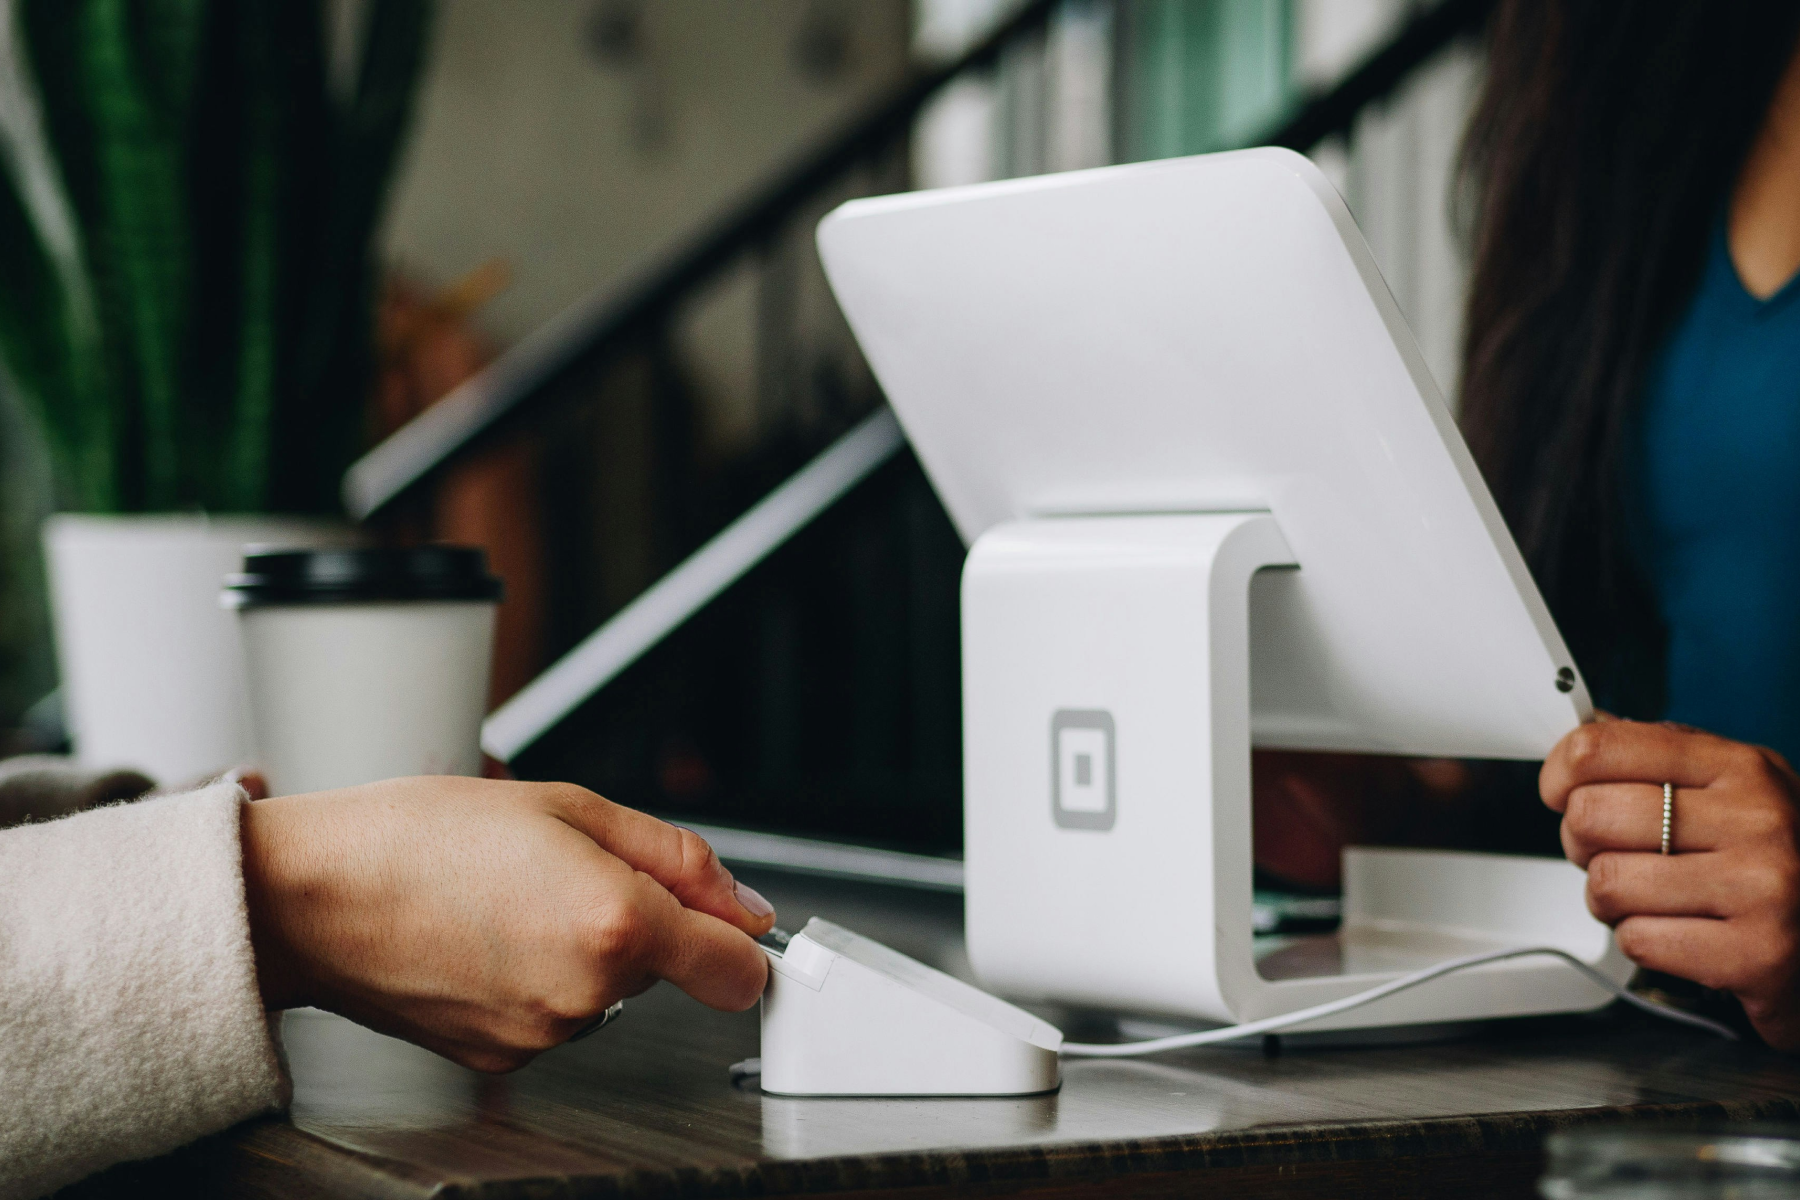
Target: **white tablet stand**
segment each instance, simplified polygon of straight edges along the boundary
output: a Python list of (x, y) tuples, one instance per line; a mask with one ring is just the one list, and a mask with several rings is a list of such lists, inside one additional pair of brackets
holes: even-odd
[[(971, 548), (963, 579), (966, 898), (970, 959), (984, 984), (1015, 997), (1233, 1021), (1255, 1020), (1336, 999), (1451, 957), (1511, 946), (1553, 945), (1621, 980), (1630, 967), (1585, 907), (1583, 873), (1562, 860), (1428, 852), (1354, 850), (1346, 856), (1344, 924), (1337, 934), (1260, 947), (1252, 943), (1251, 747), (1537, 759), (1590, 711), (1573, 663), (1346, 208), (1310, 161), (1266, 149), (846, 203), (821, 224), (818, 243), (834, 291), (925, 469)], [(1597, 1008), (1610, 996), (1564, 964), (1539, 958), (1493, 963), (1306, 1026), (1318, 1030)]]

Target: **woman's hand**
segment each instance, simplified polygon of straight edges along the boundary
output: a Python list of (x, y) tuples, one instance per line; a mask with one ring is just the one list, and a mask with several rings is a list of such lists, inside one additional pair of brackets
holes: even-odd
[(446, 777), (402, 779), (330, 792), (258, 801), (245, 807), (243, 837), (245, 881), (259, 982), (268, 1008), (315, 1004), (426, 1047), (469, 1067), (492, 1072), (514, 1069), (578, 1031), (613, 1003), (665, 978), (714, 1008), (737, 1011), (753, 1005), (767, 982), (766, 958), (753, 939), (773, 926), (774, 912), (755, 892), (736, 883), (700, 837), (569, 785)]
[[(1782, 1049), (1800, 1048), (1800, 821), (1800, 780), (1778, 753), (1674, 725), (1609, 720), (1583, 726), (1564, 737), (1543, 765), (1540, 788), (1545, 803), (1563, 815), (1562, 840), (1568, 858), (1588, 871), (1587, 902), (1596, 917), (1614, 927), (1620, 950), (1641, 966), (1735, 993), (1763, 1039)], [(1671, 855), (1660, 855), (1664, 781), (1675, 784)]]

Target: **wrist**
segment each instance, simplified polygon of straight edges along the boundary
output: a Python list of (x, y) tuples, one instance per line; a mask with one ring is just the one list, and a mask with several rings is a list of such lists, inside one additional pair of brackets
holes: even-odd
[(292, 844), (292, 823), (287, 805), (269, 801), (254, 801), (243, 804), (241, 830), (243, 874), (251, 943), (260, 995), (265, 1008), (274, 1011), (309, 1004), (303, 973), (288, 934), (290, 881), (295, 848)]

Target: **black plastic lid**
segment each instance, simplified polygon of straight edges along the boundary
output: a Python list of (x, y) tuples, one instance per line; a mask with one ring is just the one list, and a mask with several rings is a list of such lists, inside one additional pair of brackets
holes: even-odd
[(396, 601), (498, 601), (502, 594), (502, 581), (488, 573), (485, 551), (476, 547), (429, 545), (403, 549), (373, 548), (333, 549), (253, 549), (245, 555), (242, 572), (225, 578), (225, 602), (232, 606), (333, 604)]

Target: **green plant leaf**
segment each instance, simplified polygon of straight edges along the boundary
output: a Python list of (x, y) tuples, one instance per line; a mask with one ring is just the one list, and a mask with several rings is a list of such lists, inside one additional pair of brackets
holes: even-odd
[(363, 433), (363, 409), (371, 375), (376, 272), (371, 243), (410, 116), (432, 13), (429, 0), (371, 0), (354, 94), (344, 110), (330, 114), (328, 190), (322, 198), (325, 216), (310, 254), (315, 281), (299, 310), (292, 368), (293, 393), (280, 412), (281, 444), (308, 446), (311, 469), (285, 472), (276, 484), (277, 493), (297, 508), (336, 508), (338, 478), (358, 451)]
[[(0, 354), (38, 396), (46, 426), (56, 425), (60, 473), (83, 480), (74, 493), (82, 506), (122, 509), (336, 510), (338, 477), (359, 448), (372, 367), (373, 265), (371, 245), (417, 79), (430, 7), (426, 0), (371, 0), (356, 93), (339, 112), (325, 92), (323, 0), (16, 0), (54, 156), (81, 244), (81, 272), (44, 276), (43, 232), (14, 221), (0, 265), (25, 264), (0, 277)], [(51, 286), (87, 298), (85, 327), (43, 297)]]
[(192, 255), (184, 174), (183, 113), (169, 111), (150, 82), (143, 41), (136, 37), (129, 0), (86, 0), (81, 25), (81, 72), (88, 91), (99, 198), (96, 214), (109, 261), (103, 278), (137, 384), (137, 431), (142, 440), (141, 507), (171, 509), (185, 500), (179, 470), (182, 421), (181, 351), (185, 345)]
[(8, 385), (37, 418), (66, 484), (86, 505), (109, 507), (112, 470), (106, 406), (92, 404), (91, 345), (83, 345), (77, 324), (69, 319), (66, 292), (10, 179), (0, 190), (0, 278), (7, 282), (0, 290), (0, 359)]
[(0, 366), (16, 395), (34, 415), (53, 455), (63, 490), (78, 504), (103, 509), (114, 506), (114, 433), (104, 353), (92, 282), (88, 275), (80, 229), (53, 152), (33, 70), (18, 40), (23, 25), (14, 25), (5, 41), (13, 52), (0, 67), (6, 113), (0, 123), (0, 162), (6, 167), (0, 189), (0, 291)]

